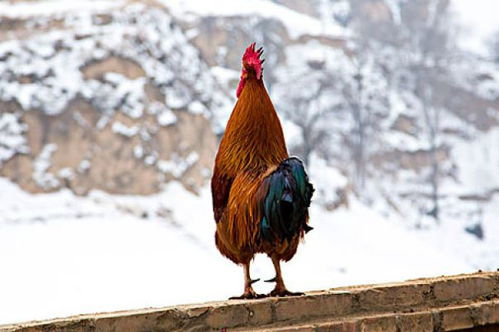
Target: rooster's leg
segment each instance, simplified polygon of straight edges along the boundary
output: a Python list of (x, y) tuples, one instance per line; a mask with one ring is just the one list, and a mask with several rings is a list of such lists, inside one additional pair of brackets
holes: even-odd
[(254, 283), (260, 280), (258, 279), (251, 279), (250, 274), (250, 266), (249, 261), (247, 264), (243, 264), (243, 268), (245, 281), (244, 293), (240, 296), (234, 297), (229, 298), (232, 299), (255, 299), (265, 297), (262, 295), (258, 294), (253, 290), (252, 285)]
[(269, 295), (272, 296), (276, 296), (280, 297), (287, 296), (297, 296), (304, 295), (304, 293), (298, 292), (292, 292), (288, 291), (285, 285), (283, 280), (282, 275), (280, 264), (280, 260), (279, 259), (275, 257), (271, 257), (276, 273), (276, 276), (272, 279), (267, 281), (270, 282), (276, 282), (276, 285), (274, 289)]

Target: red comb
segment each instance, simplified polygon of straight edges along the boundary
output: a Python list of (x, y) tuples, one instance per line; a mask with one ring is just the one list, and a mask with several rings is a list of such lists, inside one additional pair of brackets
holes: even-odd
[(256, 43), (254, 41), (246, 50), (242, 58), (243, 66), (244, 67), (251, 67), (255, 71), (257, 80), (258, 79), (260, 79), (263, 70), (262, 65), (264, 61), (261, 57), (263, 53), (263, 47), (261, 47), (257, 50), (255, 50)]
[(245, 51), (244, 56), (243, 54), (242, 61), (243, 65), (241, 79), (236, 91), (236, 95), (238, 99), (245, 85), (247, 72), (250, 68), (254, 72), (257, 79), (260, 80), (262, 76), (263, 67), (262, 66), (264, 60), (261, 59), (261, 55), (263, 54), (263, 47), (261, 47), (257, 50), (254, 49), (256, 44), (254, 41)]

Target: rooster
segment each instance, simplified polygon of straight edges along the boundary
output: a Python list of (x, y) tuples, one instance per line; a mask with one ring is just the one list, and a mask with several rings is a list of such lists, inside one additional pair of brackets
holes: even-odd
[(280, 261), (289, 261), (296, 253), (299, 242), (312, 227), (308, 226), (308, 209), (314, 189), (310, 183), (302, 162), (296, 157), (289, 158), (280, 122), (263, 82), (263, 48), (256, 50), (254, 42), (246, 50), (242, 58), (242, 73), (236, 93), (238, 99), (230, 117), (217, 153), (211, 184), (214, 215), (216, 223), (215, 243), (221, 253), (235, 263), (243, 266), (244, 276), (244, 293), (236, 298), (250, 299), (262, 297), (253, 290), (252, 284), (260, 279), (253, 280), (250, 276), (250, 263), (256, 253), (266, 253), (272, 261), (277, 275), (266, 282), (275, 282), (275, 287), (269, 296), (290, 296), (303, 294), (288, 291), (282, 277)]

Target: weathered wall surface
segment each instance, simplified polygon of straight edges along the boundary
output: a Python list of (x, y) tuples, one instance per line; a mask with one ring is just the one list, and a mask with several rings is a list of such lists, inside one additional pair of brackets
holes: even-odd
[(399, 332), (408, 331), (499, 331), (499, 272), (413, 280), (400, 283), (340, 288), (307, 293), (305, 297), (271, 298), (249, 301), (228, 301), (164, 308), (91, 315), (85, 315), (43, 322), (37, 322), (0, 327), (0, 331), (9, 332), (17, 331), (30, 332), (63, 331), (214, 331), (226, 329), (232, 331), (350, 331), (354, 332), (367, 331)]

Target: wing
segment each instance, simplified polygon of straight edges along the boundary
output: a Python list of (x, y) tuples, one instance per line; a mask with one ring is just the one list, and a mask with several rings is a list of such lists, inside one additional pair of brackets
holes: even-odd
[(234, 179), (220, 172), (217, 166), (215, 166), (213, 176), (211, 181), (211, 185), (213, 205), (214, 217), (216, 222), (219, 222), (227, 205), (230, 190)]

